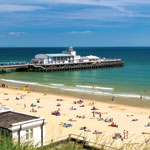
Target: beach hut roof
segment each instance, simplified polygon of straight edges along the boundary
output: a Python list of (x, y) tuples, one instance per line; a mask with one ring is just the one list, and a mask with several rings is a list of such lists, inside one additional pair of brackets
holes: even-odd
[(32, 120), (34, 119), (38, 119), (38, 117), (34, 116), (32, 116), (25, 114), (20, 113), (12, 111), (10, 111), (6, 112), (0, 113), (0, 127), (9, 129), (12, 125), (13, 124), (20, 123), (26, 121)]

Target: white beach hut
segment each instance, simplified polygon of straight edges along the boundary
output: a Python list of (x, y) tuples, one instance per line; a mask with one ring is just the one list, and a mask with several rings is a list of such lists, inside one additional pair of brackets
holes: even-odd
[(1, 136), (10, 137), (19, 143), (24, 142), (32, 142), (33, 146), (34, 145), (42, 146), (45, 145), (45, 126), (46, 122), (44, 118), (36, 117), (38, 116), (33, 116), (17, 112), (14, 111), (10, 108), (8, 108), (0, 107), (0, 134)]

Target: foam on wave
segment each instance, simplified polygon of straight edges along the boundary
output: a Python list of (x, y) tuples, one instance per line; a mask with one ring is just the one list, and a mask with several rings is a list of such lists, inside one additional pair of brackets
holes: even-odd
[(76, 87), (83, 88), (95, 89), (106, 90), (111, 90), (111, 91), (115, 89), (113, 88), (106, 87), (92, 86), (88, 86), (80, 85), (76, 85)]
[[(108, 92), (99, 91), (95, 91), (92, 86), (86, 86), (80, 85), (76, 85), (77, 88), (73, 87), (65, 87), (64, 84), (51, 84), (50, 86), (48, 85), (40, 84), (36, 82), (28, 82), (16, 80), (14, 80), (0, 79), (0, 80), (4, 81), (9, 82), (20, 84), (25, 84), (34, 85), (50, 88), (55, 88), (66, 91), (78, 92), (97, 95), (113, 96), (120, 97), (135, 98), (140, 98), (140, 95), (136, 94), (131, 94), (119, 93), (121, 94)], [(111, 92), (113, 88), (98, 87), (98, 89), (111, 90)], [(143, 96), (143, 98), (148, 99), (150, 99), (150, 96)]]

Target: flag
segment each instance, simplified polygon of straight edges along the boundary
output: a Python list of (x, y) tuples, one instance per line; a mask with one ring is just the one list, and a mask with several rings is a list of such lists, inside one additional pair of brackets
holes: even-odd
[(25, 90), (27, 89), (29, 85), (27, 85), (22, 89)]

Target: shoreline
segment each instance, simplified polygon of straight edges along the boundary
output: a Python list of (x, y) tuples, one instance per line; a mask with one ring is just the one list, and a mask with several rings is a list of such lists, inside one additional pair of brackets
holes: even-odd
[[(31, 93), (40, 94), (44, 94), (46, 93), (46, 95), (51, 95), (57, 97), (64, 97), (72, 99), (80, 100), (82, 96), (82, 94), (80, 98), (80, 96), (67, 95), (63, 94), (51, 93), (47, 92), (49, 93), (43, 92), (45, 91), (33, 91), (27, 90), (23, 91), (22, 89), (18, 89), (11, 87), (13, 88), (7, 87), (9, 88), (4, 87), (6, 88), (0, 87), (0, 89), (7, 89), (17, 91), (30, 93), (31, 91)], [(84, 98), (85, 101), (90, 102), (99, 103), (109, 105), (115, 105), (121, 107), (136, 108), (137, 108), (145, 110), (149, 110), (150, 109), (149, 107), (145, 107), (133, 105), (124, 104), (120, 103), (112, 102), (111, 100), (109, 101), (95, 100), (87, 98)], [(106, 97), (107, 99), (107, 96), (103, 96)], [(103, 97), (102, 95), (101, 97)]]
[[(54, 95), (67, 96), (67, 97), (69, 96), (73, 98), (77, 98), (79, 99), (84, 95), (85, 95), (85, 99), (94, 101), (107, 103), (110, 104), (117, 104), (134, 107), (141, 108), (150, 108), (150, 100), (146, 99), (142, 100), (139, 99), (141, 98), (133, 98), (125, 97), (115, 96), (115, 102), (112, 102), (112, 96), (108, 95), (97, 95), (79, 92), (69, 91), (65, 91), (60, 89), (47, 87), (42, 87), (35, 85), (29, 85), (30, 88), (34, 88), (35, 92), (46, 93), (52, 94)], [(0, 84), (4, 83), (5, 84), (9, 86), (9, 88), (15, 89), (16, 86), (19, 90), (20, 90), (24, 88), (25, 84), (19, 84), (3, 81), (0, 80)]]

